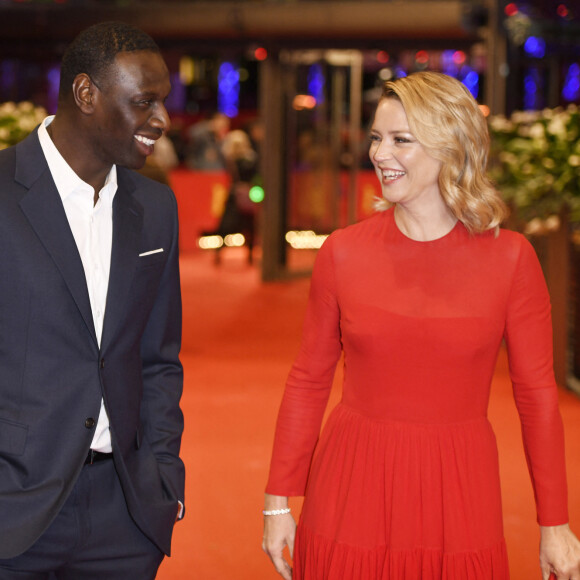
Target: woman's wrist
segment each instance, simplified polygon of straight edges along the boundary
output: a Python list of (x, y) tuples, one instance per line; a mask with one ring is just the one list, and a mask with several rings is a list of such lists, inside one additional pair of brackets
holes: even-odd
[(548, 534), (564, 530), (565, 529), (569, 529), (569, 523), (563, 523), (565, 524), (551, 525), (547, 526), (543, 525), (540, 525), (540, 530), (541, 534)]
[(279, 510), (283, 510), (288, 509), (288, 496), (278, 496), (265, 493), (264, 510), (266, 511)]

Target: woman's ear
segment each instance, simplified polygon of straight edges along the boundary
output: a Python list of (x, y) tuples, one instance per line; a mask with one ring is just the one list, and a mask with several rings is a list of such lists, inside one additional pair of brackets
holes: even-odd
[(81, 112), (88, 115), (93, 113), (94, 107), (95, 93), (98, 89), (86, 73), (81, 73), (75, 77), (72, 87), (72, 91), (73, 97), (77, 106)]

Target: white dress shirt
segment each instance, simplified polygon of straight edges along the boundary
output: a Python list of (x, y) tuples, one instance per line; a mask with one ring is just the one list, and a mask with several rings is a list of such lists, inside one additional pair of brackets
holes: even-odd
[[(110, 267), (112, 242), (112, 202), (117, 189), (117, 178), (116, 167), (112, 166), (105, 183), (99, 194), (98, 202), (94, 205), (94, 189), (77, 175), (60, 154), (49, 135), (46, 128), (52, 121), (55, 116), (49, 116), (41, 123), (38, 133), (41, 146), (56, 186), (61, 197), (65, 212), (83, 264), (91, 306), (95, 332), (100, 347), (104, 319)], [(91, 447), (93, 450), (107, 453), (112, 451), (109, 423), (103, 400), (101, 400), (101, 407)]]

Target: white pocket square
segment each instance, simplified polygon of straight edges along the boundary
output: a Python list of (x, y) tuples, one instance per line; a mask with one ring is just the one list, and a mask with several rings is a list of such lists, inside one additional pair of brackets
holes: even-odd
[(153, 254), (159, 253), (164, 251), (163, 247), (158, 249), (149, 251), (139, 254), (139, 257), (142, 257), (147, 256)]

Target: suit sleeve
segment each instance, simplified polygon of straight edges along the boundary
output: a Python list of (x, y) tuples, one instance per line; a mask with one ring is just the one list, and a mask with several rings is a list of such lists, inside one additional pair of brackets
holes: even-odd
[(179, 356), (181, 346), (182, 316), (179, 265), (177, 204), (173, 193), (169, 192), (172, 206), (171, 222), (165, 225), (173, 231), (172, 241), (154, 305), (141, 341), (142, 374), (144, 387), (143, 402), (145, 410), (144, 419), (144, 428), (157, 460), (163, 483), (169, 496), (183, 503), (185, 473), (184, 466), (179, 456), (183, 424), (183, 415), (179, 404), (182, 393), (183, 381), (183, 371)]
[(526, 458), (534, 490), (539, 524), (545, 526), (562, 524), (568, 521), (563, 427), (558, 405), (558, 393), (553, 371), (553, 356), (551, 310), (549, 296), (541, 268), (534, 250), (527, 240), (523, 239), (510, 295), (505, 335), (508, 351), (510, 372), (517, 409), (520, 417)]
[(325, 243), (318, 253), (312, 276), (309, 298), (299, 353), (289, 373), (278, 417), (269, 479), (266, 490), (270, 494), (287, 496), (304, 495), (311, 461), (331, 389), (335, 370), (341, 351), (339, 307), (336, 292), (333, 250), (334, 234)]

